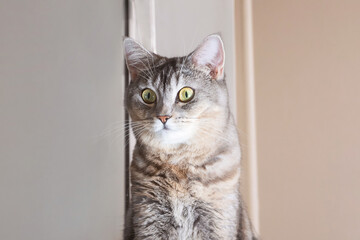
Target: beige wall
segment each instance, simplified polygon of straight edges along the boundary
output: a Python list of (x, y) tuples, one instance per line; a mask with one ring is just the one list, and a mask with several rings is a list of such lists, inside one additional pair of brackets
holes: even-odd
[(278, 0), (266, 1), (255, 0), (253, 10), (254, 30), (256, 98), (260, 203), (260, 228), (263, 239), (290, 240), (310, 239), (325, 240), (353, 240), (360, 239), (360, 73), (360, 2), (353, 0), (328, 0), (324, 1), (302, 0), (282, 1)]
[(123, 1), (113, 0), (95, 1), (97, 0), (32, 1), (0, 0), (0, 240), (111, 240), (120, 239), (122, 232), (124, 202), (123, 197), (123, 138), (113, 134), (102, 136), (106, 129), (114, 127), (113, 123), (123, 119), (122, 97), (123, 91), (123, 62), (122, 47), (123, 23)]

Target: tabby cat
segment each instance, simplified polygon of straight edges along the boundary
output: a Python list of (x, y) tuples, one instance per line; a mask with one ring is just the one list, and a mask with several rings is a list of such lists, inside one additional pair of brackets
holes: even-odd
[(131, 166), (131, 206), (129, 210), (126, 231), (126, 239), (179, 239), (183, 240), (196, 239), (231, 239), (252, 240), (256, 238), (239, 192), (240, 168), (240, 158), (241, 154), (234, 119), (229, 110), (228, 95), (224, 75), (225, 54), (222, 39), (217, 35), (210, 35), (191, 53), (185, 57), (166, 58), (150, 52), (129, 37), (124, 40), (126, 62), (131, 76), (131, 81), (126, 92), (125, 103), (132, 120), (131, 125), (137, 142), (133, 154)]

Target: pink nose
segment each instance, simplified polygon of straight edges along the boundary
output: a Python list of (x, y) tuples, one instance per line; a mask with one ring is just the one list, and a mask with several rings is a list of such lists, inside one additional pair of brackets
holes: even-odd
[(164, 125), (167, 121), (167, 120), (171, 118), (171, 116), (157, 116), (157, 117)]

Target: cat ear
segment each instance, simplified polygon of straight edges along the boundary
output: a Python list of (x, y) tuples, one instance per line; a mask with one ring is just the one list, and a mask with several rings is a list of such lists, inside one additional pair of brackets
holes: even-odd
[(225, 53), (223, 43), (219, 35), (215, 34), (207, 37), (197, 48), (192, 54), (192, 58), (193, 64), (197, 67), (203, 68), (207, 68), (210, 72), (211, 77), (216, 80), (224, 79), (224, 75)]
[(131, 79), (134, 80), (138, 75), (139, 74), (145, 70), (149, 69), (153, 64), (153, 62), (155, 55), (147, 50), (141, 45), (134, 40), (128, 37), (124, 39), (124, 53), (126, 61), (127, 66), (131, 76)]

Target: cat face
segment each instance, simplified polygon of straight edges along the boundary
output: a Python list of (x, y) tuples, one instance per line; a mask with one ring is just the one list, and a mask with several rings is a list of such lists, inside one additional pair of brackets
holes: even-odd
[(228, 98), (223, 71), (225, 59), (223, 45), (219, 36), (211, 35), (193, 52), (187, 56), (175, 58), (165, 58), (149, 52), (131, 39), (125, 39), (125, 54), (128, 68), (131, 76), (131, 80), (125, 101), (127, 108), (132, 120), (132, 128), (137, 139), (144, 143), (152, 143), (158, 145), (192, 144), (194, 141), (198, 141), (200, 137), (209, 136), (214, 136), (214, 132), (228, 115)]

